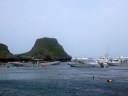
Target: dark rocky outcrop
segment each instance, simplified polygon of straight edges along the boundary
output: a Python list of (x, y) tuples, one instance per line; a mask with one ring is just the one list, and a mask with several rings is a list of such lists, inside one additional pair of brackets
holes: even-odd
[(26, 58), (38, 58), (46, 60), (71, 60), (71, 56), (70, 56), (65, 52), (63, 48), (58, 42), (55, 38), (48, 38), (44, 37), (46, 38), (37, 39), (35, 44), (32, 49), (28, 52), (23, 54), (18, 55), (19, 57)]
[(0, 42), (0, 58), (7, 58), (11, 56), (12, 56), (12, 55), (8, 49), (8, 46), (4, 45), (6, 44), (1, 44)]
[(35, 58), (47, 60), (53, 60), (53, 61), (57, 60), (64, 61), (71, 60), (71, 56), (70, 56), (65, 52), (63, 48), (58, 42), (55, 38), (48, 38), (44, 37), (46, 38), (37, 39), (34, 46), (33, 47), (30, 51), (22, 54), (14, 55), (9, 51), (7, 46), (3, 44), (0, 44), (0, 62), (16, 61), (30, 61), (34, 59)]
[(10, 53), (9, 49), (8, 51), (8, 46), (4, 45), (6, 44), (1, 44), (0, 42), (0, 62), (4, 62), (8, 61), (12, 59), (16, 59), (15, 58), (12, 53)]

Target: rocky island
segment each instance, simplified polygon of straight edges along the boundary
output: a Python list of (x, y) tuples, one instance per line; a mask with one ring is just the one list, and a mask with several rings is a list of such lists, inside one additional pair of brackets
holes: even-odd
[(49, 60), (53, 61), (58, 60), (60, 61), (71, 60), (71, 56), (68, 55), (64, 50), (64, 49), (58, 42), (55, 38), (48, 38), (44, 37), (44, 38), (37, 39), (35, 43), (35, 44), (30, 51), (22, 54), (12, 55), (14, 54), (10, 53), (7, 46), (3, 44), (0, 45), (0, 61), (18, 61), (25, 60), (29, 61), (27, 60), (38, 59), (48, 60), (51, 61)]

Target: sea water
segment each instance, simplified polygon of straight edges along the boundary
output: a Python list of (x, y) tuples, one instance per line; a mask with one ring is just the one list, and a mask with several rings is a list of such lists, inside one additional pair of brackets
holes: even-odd
[[(128, 67), (119, 66), (115, 66), (106, 68), (79, 68), (71, 67), (66, 63), (62, 62), (64, 63), (60, 63), (60, 65), (55, 65), (43, 67), (16, 67), (4, 68), (0, 68), (0, 96), (128, 96)], [(114, 80), (111, 82), (107, 82), (107, 80)]]

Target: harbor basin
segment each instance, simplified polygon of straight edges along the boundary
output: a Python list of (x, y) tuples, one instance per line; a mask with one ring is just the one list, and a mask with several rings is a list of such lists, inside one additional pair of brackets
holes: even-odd
[[(9, 67), (11, 68), (0, 67), (0, 96), (127, 96), (128, 94), (128, 67), (124, 66), (110, 66), (107, 68), (79, 68), (71, 67), (65, 62), (61, 62), (60, 65), (56, 65), (41, 67)], [(107, 80), (112, 80), (112, 82), (107, 82)], [(96, 79), (92, 78), (95, 77)]]

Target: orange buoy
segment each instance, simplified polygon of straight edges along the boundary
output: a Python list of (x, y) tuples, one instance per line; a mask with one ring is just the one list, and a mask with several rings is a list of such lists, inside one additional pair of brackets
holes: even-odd
[(112, 82), (114, 80), (107, 80), (107, 82)]

